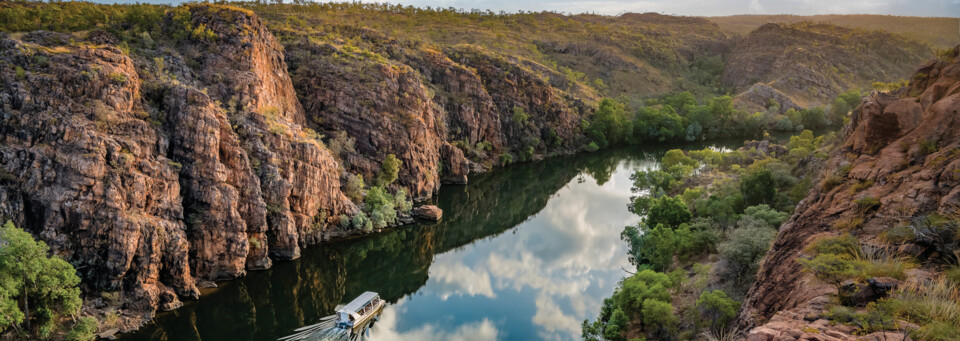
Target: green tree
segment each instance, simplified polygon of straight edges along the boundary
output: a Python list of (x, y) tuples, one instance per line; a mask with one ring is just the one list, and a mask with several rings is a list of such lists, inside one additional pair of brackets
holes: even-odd
[(347, 182), (344, 189), (345, 194), (355, 203), (359, 203), (363, 201), (364, 195), (363, 191), (365, 187), (364, 181), (362, 176), (355, 174), (350, 174), (348, 177)]
[(664, 335), (669, 334), (677, 323), (678, 319), (673, 310), (673, 306), (667, 302), (654, 299), (646, 299), (643, 304), (642, 314), (645, 328), (649, 330), (654, 330), (657, 334)]
[(627, 328), (629, 321), (622, 309), (616, 308), (613, 312), (608, 322), (607, 323), (603, 333), (605, 339), (611, 341), (624, 340), (622, 334)]
[(678, 197), (664, 196), (654, 199), (651, 203), (647, 216), (645, 220), (648, 226), (655, 226), (659, 224), (663, 224), (667, 226), (676, 228), (681, 224), (689, 222), (692, 217), (692, 215), (683, 200)]
[(768, 204), (773, 203), (776, 196), (776, 188), (774, 178), (772, 172), (766, 169), (762, 169), (748, 174), (741, 180), (740, 187), (745, 203), (748, 205)]
[(523, 108), (518, 106), (514, 106), (511, 121), (515, 124), (518, 129), (524, 127), (529, 119), (529, 116)]
[(710, 111), (715, 119), (720, 122), (721, 130), (725, 130), (726, 122), (732, 118), (736, 110), (733, 106), (733, 100), (731, 96), (727, 95), (714, 98), (710, 101), (709, 106)]
[(377, 179), (377, 185), (382, 186), (386, 186), (392, 184), (398, 177), (398, 175), (403, 163), (393, 154), (388, 154), (381, 164), (381, 169)]
[(368, 212), (369, 218), (373, 228), (384, 228), (395, 222), (397, 217), (395, 197), (389, 194), (385, 188), (380, 186), (374, 186), (369, 189), (365, 201), (365, 211)]
[(633, 125), (623, 104), (615, 100), (607, 98), (602, 100), (599, 104), (597, 110), (593, 115), (592, 120), (589, 125), (588, 133), (592, 139), (598, 143), (601, 147), (620, 144), (626, 142), (627, 138), (633, 135)]
[(48, 246), (41, 241), (37, 241), (27, 232), (14, 226), (12, 222), (7, 221), (0, 230), (0, 332), (24, 324), (28, 333), (36, 330), (41, 338), (48, 336), (53, 330), (60, 316), (74, 316), (78, 314), (82, 302), (78, 285), (80, 281), (72, 265), (56, 256), (50, 256)]
[(776, 231), (767, 227), (750, 226), (750, 227), (737, 228), (733, 230), (727, 240), (718, 245), (718, 250), (721, 256), (725, 258), (729, 263), (738, 280), (748, 278), (752, 278), (761, 260), (769, 248), (776, 235)]
[(774, 227), (779, 227), (790, 215), (789, 213), (777, 211), (765, 204), (752, 206), (745, 209), (744, 214), (763, 221)]
[(722, 290), (715, 290), (702, 292), (700, 296), (696, 301), (696, 305), (699, 311), (701, 316), (704, 320), (709, 321), (714, 331), (719, 331), (730, 323), (736, 315), (740, 307), (740, 303), (732, 299)]
[(682, 150), (678, 149), (673, 149), (666, 152), (661, 160), (661, 167), (665, 169), (680, 165), (693, 167), (697, 166), (698, 162), (692, 158), (686, 155)]

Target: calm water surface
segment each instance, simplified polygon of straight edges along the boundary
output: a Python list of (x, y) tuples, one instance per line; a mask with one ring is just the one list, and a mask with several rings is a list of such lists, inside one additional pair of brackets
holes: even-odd
[[(639, 217), (628, 212), (631, 182), (628, 177), (635, 171), (656, 166), (666, 148), (634, 147), (518, 165), (472, 177), (467, 186), (445, 186), (432, 201), (445, 211), (440, 223), (419, 224), (360, 239), (318, 246), (305, 250), (300, 260), (276, 263), (271, 270), (251, 272), (245, 278), (221, 283), (219, 288), (205, 292), (199, 301), (189, 302), (176, 311), (159, 314), (154, 322), (122, 340), (196, 340), (211, 341), (274, 340), (335, 311), (336, 305), (348, 302), (364, 291), (376, 291), (389, 303), (367, 340), (579, 340), (581, 321), (595, 318), (604, 297), (608, 297), (629, 267), (625, 244), (618, 239), (623, 226), (637, 222)], [(704, 148), (703, 144), (682, 146), (686, 148)], [(721, 145), (739, 146), (739, 141)]]

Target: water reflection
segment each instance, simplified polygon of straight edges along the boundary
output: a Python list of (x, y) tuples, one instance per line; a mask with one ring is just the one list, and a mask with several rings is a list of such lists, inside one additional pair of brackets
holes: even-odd
[(445, 187), (433, 201), (444, 210), (443, 222), (417, 225), (367, 238), (307, 249), (299, 261), (278, 263), (270, 270), (250, 273), (245, 279), (221, 283), (221, 287), (173, 312), (160, 314), (155, 322), (123, 340), (273, 340), (333, 312), (336, 306), (366, 291), (376, 291), (389, 303), (369, 340), (569, 340), (578, 338), (580, 321), (596, 316), (603, 298), (609, 295), (629, 264), (619, 234), (623, 226), (639, 220), (625, 209), (631, 195), (629, 175), (636, 170), (654, 166), (665, 148), (631, 148), (525, 164), (471, 178), (470, 185)]

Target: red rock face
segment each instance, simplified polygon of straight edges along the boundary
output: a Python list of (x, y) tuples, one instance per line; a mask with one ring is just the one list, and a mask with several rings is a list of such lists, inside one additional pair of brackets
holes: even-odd
[[(84, 279), (84, 286), (91, 291), (113, 292), (123, 290), (130, 299), (132, 308), (153, 311), (158, 304), (173, 303), (161, 301), (160, 294), (172, 287), (180, 297), (196, 298), (198, 294), (189, 266), (187, 229), (182, 221), (181, 189), (178, 170), (166, 152), (168, 142), (155, 127), (143, 119), (147, 115), (140, 103), (141, 80), (131, 59), (113, 47), (71, 48), (55, 54), (44, 54), (41, 46), (31, 42), (4, 39), (0, 58), (8, 62), (0, 73), (0, 104), (4, 113), (0, 119), (0, 172), (5, 175), (0, 192), (0, 216), (10, 218), (48, 243), (54, 251), (72, 262)], [(38, 53), (46, 59), (45, 65), (31, 64), (25, 53)]]
[[(862, 230), (855, 235), (863, 242), (869, 243), (882, 232), (901, 223), (902, 219), (935, 212), (947, 213), (960, 204), (960, 56), (960, 46), (953, 50), (952, 61), (936, 61), (923, 66), (915, 77), (925, 78), (924, 82), (918, 82), (891, 95), (873, 94), (856, 110), (844, 141), (827, 162), (824, 172), (834, 172), (842, 165), (849, 165), (851, 170), (845, 183), (828, 190), (816, 188), (802, 201), (794, 216), (781, 227), (779, 236), (765, 258), (739, 316), (740, 326), (757, 326), (765, 324), (757, 334), (780, 336), (790, 329), (790, 316), (809, 308), (809, 302), (825, 295), (836, 293), (836, 289), (818, 281), (802, 269), (797, 260), (812, 241), (820, 237), (840, 234), (831, 226), (834, 221), (856, 215), (855, 200), (868, 195), (878, 199), (881, 204), (877, 212), (866, 216)], [(858, 193), (851, 193), (850, 185), (872, 179), (874, 185)]]
[[(197, 281), (223, 280), (243, 275), (247, 270), (271, 267), (271, 258), (298, 258), (300, 247), (320, 241), (333, 216), (356, 213), (357, 209), (340, 191), (340, 166), (315, 135), (301, 126), (306, 120), (285, 67), (283, 49), (259, 19), (246, 12), (212, 5), (183, 6), (193, 26), (205, 25), (217, 38), (200, 42), (193, 38), (173, 44), (174, 50), (162, 58), (166, 67), (159, 71), (152, 60), (137, 60), (110, 46), (87, 47), (71, 44), (69, 36), (41, 32), (28, 34), (23, 40), (3, 39), (0, 51), (0, 103), (3, 113), (0, 117), (0, 217), (9, 217), (51, 245), (53, 250), (78, 267), (87, 293), (124, 292), (124, 310), (139, 316), (124, 315), (124, 319), (150, 318), (157, 308), (170, 309), (180, 306), (179, 299), (198, 297)], [(163, 30), (174, 29), (168, 16)]]

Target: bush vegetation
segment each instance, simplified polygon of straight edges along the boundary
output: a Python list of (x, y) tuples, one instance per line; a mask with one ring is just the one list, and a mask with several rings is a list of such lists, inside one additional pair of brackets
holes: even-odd
[(77, 323), (71, 323), (79, 317), (81, 302), (79, 285), (80, 280), (71, 264), (50, 253), (48, 246), (43, 241), (37, 241), (27, 232), (14, 226), (12, 222), (7, 221), (0, 229), (0, 333), (14, 328), (21, 337), (45, 339), (67, 330), (73, 338), (80, 340), (91, 340), (96, 329), (95, 320), (92, 327), (88, 318), (83, 318)]
[[(649, 338), (662, 338), (668, 335), (699, 333), (704, 327), (709, 335), (732, 335), (729, 325), (740, 304), (733, 298), (742, 296), (753, 279), (761, 260), (777, 235), (777, 229), (788, 217), (801, 196), (792, 193), (809, 189), (813, 174), (801, 171), (800, 160), (825, 160), (829, 137), (816, 137), (808, 130), (791, 138), (783, 155), (765, 154), (752, 149), (721, 151), (710, 149), (688, 151), (670, 150), (662, 157), (659, 167), (637, 172), (631, 176), (633, 190), (637, 195), (629, 206), (630, 210), (642, 217), (641, 222), (624, 228), (621, 237), (628, 245), (629, 258), (639, 272), (624, 280), (614, 297), (606, 301), (598, 319), (582, 323), (584, 339), (620, 340), (635, 335), (625, 328), (640, 326), (642, 334)], [(648, 283), (636, 277), (670, 279), (670, 286), (658, 281), (665, 290), (657, 291), (662, 298), (648, 303), (643, 300), (623, 301), (621, 297), (637, 282)], [(872, 260), (861, 250), (857, 255), (864, 266), (862, 271), (896, 273), (893, 261)], [(692, 296), (696, 302), (681, 303), (668, 297), (677, 295)], [(710, 273), (716, 274), (725, 284), (710, 280)], [(721, 262), (701, 263), (712, 259), (712, 254)], [(712, 182), (705, 184), (694, 180), (706, 178)], [(688, 100), (681, 97), (669, 99), (675, 102)], [(833, 244), (823, 243), (824, 249)]]

